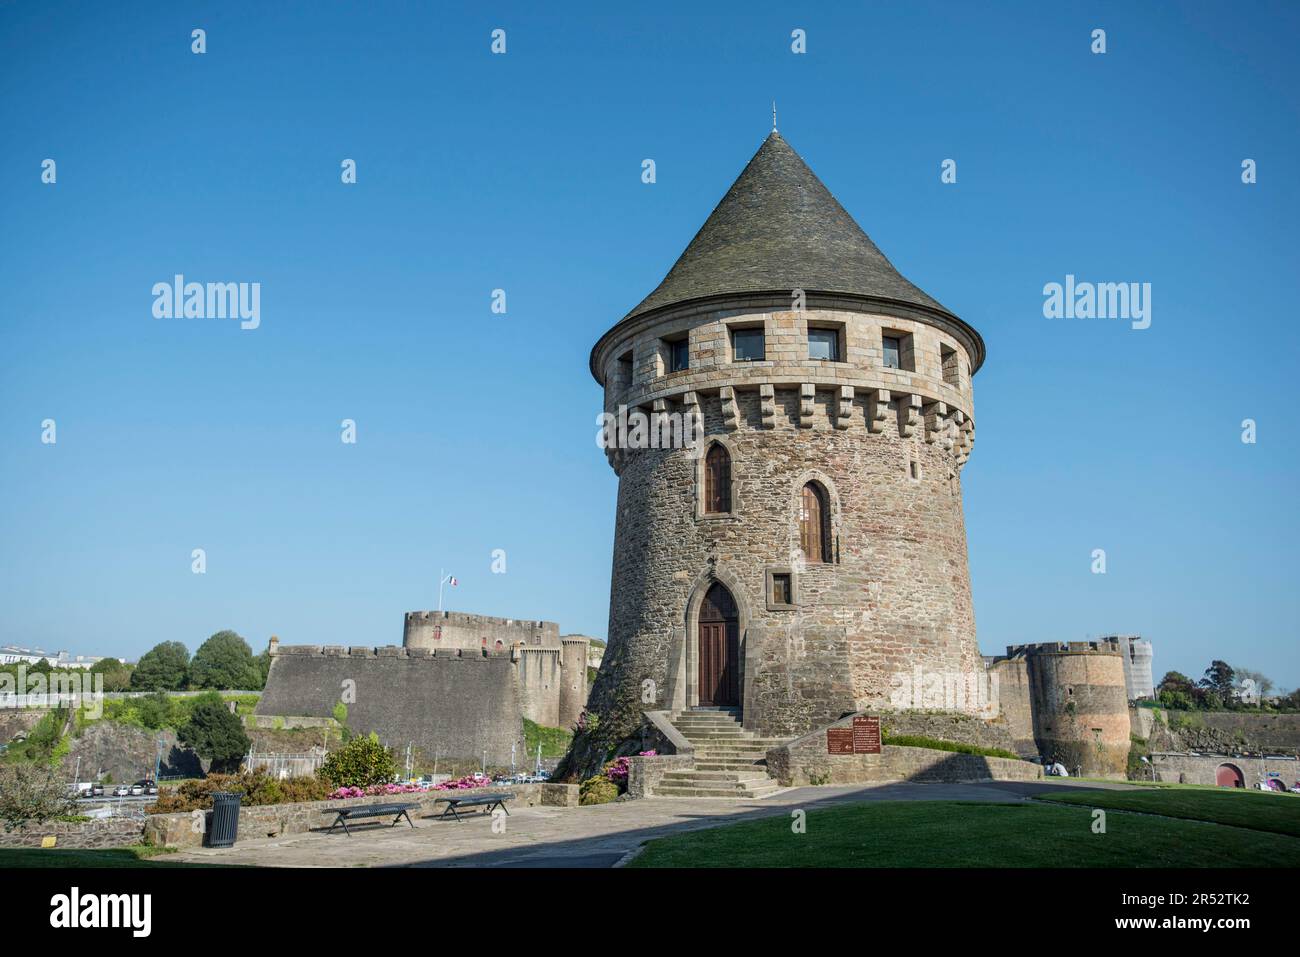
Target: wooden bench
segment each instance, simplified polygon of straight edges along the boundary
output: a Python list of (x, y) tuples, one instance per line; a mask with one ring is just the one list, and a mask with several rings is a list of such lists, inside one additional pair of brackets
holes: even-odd
[(447, 806), (438, 819), (444, 818), (450, 813), (456, 821), (462, 820), (457, 810), (473, 806), (484, 806), (484, 814), (491, 814), (495, 808), (500, 807), (508, 816), (509, 812), (505, 805), (504, 801), (515, 799), (516, 795), (510, 792), (460, 797), (448, 797), (436, 799), (435, 804), (444, 802)]
[(321, 813), (333, 813), (337, 816), (326, 833), (330, 833), (341, 824), (346, 834), (351, 835), (347, 822), (361, 819), (394, 816), (390, 827), (394, 826), (404, 817), (410, 826), (415, 827), (408, 814), (410, 809), (418, 807), (417, 803), (406, 803), (388, 803), (327, 809)]

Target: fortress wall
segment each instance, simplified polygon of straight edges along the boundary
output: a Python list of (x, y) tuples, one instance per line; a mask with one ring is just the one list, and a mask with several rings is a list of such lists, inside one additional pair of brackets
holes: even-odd
[(558, 624), (553, 622), (520, 620), (448, 611), (415, 611), (406, 613), (404, 621), (403, 647), (413, 648), (503, 651), (518, 643), (533, 646), (558, 648), (560, 644)]
[(1039, 754), (1034, 738), (1033, 715), (1029, 679), (1025, 658), (1004, 658), (993, 661), (988, 667), (989, 674), (995, 678), (998, 697), (999, 712), (1013, 743), (1013, 750), (1023, 757), (1035, 757)]
[(331, 717), (347, 682), (354, 682), (355, 701), (348, 704), (347, 726), (356, 734), (376, 732), (386, 745), (401, 750), (411, 741), (429, 756), (479, 760), (487, 749), (489, 763), (509, 765), (512, 743), (523, 753), (522, 711), (515, 678), (515, 665), (508, 654), (496, 655), (437, 653), (395, 647), (345, 649), (337, 646), (279, 646), (273, 656), (266, 686), (255, 712), (259, 715)]

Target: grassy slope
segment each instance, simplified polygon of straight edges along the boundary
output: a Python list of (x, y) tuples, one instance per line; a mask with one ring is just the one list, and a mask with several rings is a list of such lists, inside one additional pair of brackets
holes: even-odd
[(651, 842), (631, 867), (1149, 867), (1290, 866), (1300, 852), (1300, 839), (1203, 823), (1127, 814), (1108, 814), (1106, 834), (1093, 834), (1090, 808), (1040, 803), (1011, 805), (919, 802), (866, 802), (808, 812), (806, 834), (792, 834), (791, 818), (784, 816), (681, 834)]
[(564, 729), (541, 726), (525, 718), (524, 719), (526, 758), (536, 756), (538, 744), (542, 746), (542, 758), (562, 757), (567, 750), (572, 739), (572, 733)]
[(1300, 796), (1246, 791), (1235, 789), (1178, 789), (1162, 788), (1153, 790), (1070, 792), (1037, 794), (1039, 800), (1110, 809), (1134, 811), (1177, 818), (1210, 822), (1300, 837)]

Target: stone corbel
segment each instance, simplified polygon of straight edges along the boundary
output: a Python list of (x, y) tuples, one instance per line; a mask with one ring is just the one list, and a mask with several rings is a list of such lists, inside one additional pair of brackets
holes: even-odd
[(776, 423), (775, 389), (773, 384), (763, 384), (759, 386), (760, 395), (762, 428), (774, 428)]
[(854, 395), (854, 386), (840, 386), (836, 403), (835, 428), (840, 429), (848, 429), (853, 411)]
[(897, 401), (898, 425), (900, 437), (910, 437), (914, 435), (917, 427), (921, 423), (922, 400), (920, 396), (914, 395), (898, 396)]
[(927, 444), (936, 444), (945, 449), (952, 449), (952, 439), (949, 429), (948, 408), (947, 404), (941, 401), (934, 401), (923, 405), (924, 423), (924, 438)]
[(702, 436), (704, 424), (703, 410), (700, 404), (698, 394), (692, 390), (682, 395), (682, 424), (683, 436)]
[(721, 386), (719, 393), (723, 425), (728, 430), (735, 430), (739, 423), (739, 411), (734, 386)]
[(800, 387), (800, 409), (799, 424), (800, 428), (811, 428), (813, 424), (815, 397), (815, 385), (811, 383), (803, 383)]
[(888, 418), (891, 395), (890, 390), (878, 389), (870, 392), (867, 398), (867, 423), (869, 431), (875, 433), (884, 432)]

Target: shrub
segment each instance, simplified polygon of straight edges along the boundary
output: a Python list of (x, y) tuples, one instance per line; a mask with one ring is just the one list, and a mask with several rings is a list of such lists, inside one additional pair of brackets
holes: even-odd
[(73, 814), (76, 809), (76, 802), (69, 794), (61, 773), (54, 768), (43, 764), (16, 764), (0, 768), (0, 820), (7, 832), (30, 822), (39, 824), (51, 819)]
[(242, 805), (249, 806), (326, 800), (331, 796), (329, 784), (316, 776), (303, 776), (280, 779), (272, 777), (263, 769), (252, 772), (242, 772), (238, 774), (212, 774), (203, 779), (182, 782), (176, 789), (164, 789), (155, 802), (145, 809), (149, 813), (172, 813), (211, 809), (213, 792), (239, 792), (243, 794)]
[(612, 802), (619, 796), (619, 790), (616, 784), (603, 775), (587, 779), (580, 786), (580, 806), (594, 805)]
[(136, 710), (139, 723), (145, 727), (153, 730), (174, 727), (176, 717), (171, 698), (163, 692), (156, 692), (139, 700)]
[(398, 768), (396, 759), (392, 751), (381, 744), (377, 735), (373, 731), (370, 735), (354, 737), (342, 747), (329, 755), (320, 770), (320, 775), (335, 787), (366, 787), (391, 781), (397, 774)]

